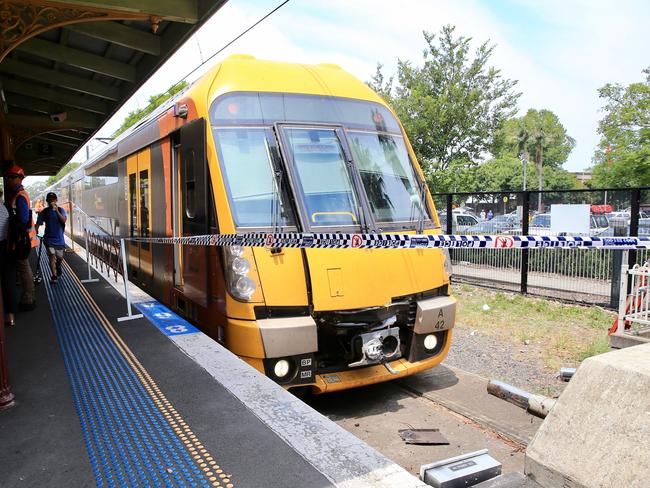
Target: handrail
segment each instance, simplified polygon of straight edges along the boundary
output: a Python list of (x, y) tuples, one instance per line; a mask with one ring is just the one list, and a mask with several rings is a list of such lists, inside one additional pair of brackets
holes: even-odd
[(77, 211), (84, 215), (86, 218), (91, 220), (93, 224), (94, 225), (106, 235), (111, 237), (116, 238), (116, 237), (113, 233), (108, 231), (101, 226), (93, 217), (86, 213), (83, 209), (73, 202), (70, 202), (74, 209), (74, 211)]

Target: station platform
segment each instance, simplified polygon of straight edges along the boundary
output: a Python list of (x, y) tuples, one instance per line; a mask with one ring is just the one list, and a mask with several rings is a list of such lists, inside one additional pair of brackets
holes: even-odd
[[(168, 310), (156, 302), (142, 300), (136, 306), (145, 312), (145, 318), (118, 323), (116, 319), (125, 312), (125, 300), (112, 284), (101, 277), (98, 282), (82, 284), (79, 277), (86, 273), (86, 262), (74, 253), (66, 253), (62, 276), (56, 284), (50, 283), (49, 269), (43, 261), (43, 282), (37, 286), (37, 310), (19, 314), (16, 326), (6, 330), (9, 370), (16, 406), (0, 414), (0, 487), (134, 487), (183, 486), (239, 488), (244, 487), (419, 487), (427, 486), (384, 456), (309, 407)], [(147, 319), (149, 309), (167, 322)]]

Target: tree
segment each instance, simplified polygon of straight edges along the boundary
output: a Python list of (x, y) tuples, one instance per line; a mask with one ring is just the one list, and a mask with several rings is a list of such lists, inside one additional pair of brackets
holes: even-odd
[[(519, 156), (528, 161), (532, 158), (538, 178), (538, 189), (542, 190), (545, 186), (543, 182), (544, 168), (559, 168), (567, 159), (575, 144), (575, 140), (569, 136), (556, 114), (549, 110), (544, 109), (540, 110), (529, 109), (524, 116), (507, 121), (497, 137), (491, 151), (501, 155)], [(541, 211), (542, 199), (540, 194), (538, 200), (538, 210)]]
[(45, 180), (40, 180), (42, 181), (37, 181), (31, 184), (26, 186), (25, 188), (29, 195), (33, 198), (38, 195), (39, 195), (49, 186)]
[(650, 66), (644, 70), (645, 80), (624, 87), (619, 84), (608, 84), (598, 90), (599, 96), (607, 101), (603, 109), (605, 114), (599, 125), (598, 132), (602, 136), (594, 157), (595, 166), (593, 170), (594, 176), (593, 182), (594, 186), (609, 187), (650, 186)]
[[(507, 153), (481, 164), (476, 171), (476, 180), (480, 182), (482, 191), (506, 192), (519, 190), (523, 188), (523, 171), (521, 159), (513, 155)], [(552, 166), (544, 168), (544, 190), (571, 189), (575, 188), (577, 181), (574, 175), (561, 168)], [(530, 168), (526, 176), (528, 188), (534, 187), (536, 178), (536, 168)]]
[(57, 181), (81, 166), (81, 163), (77, 162), (69, 162), (59, 170), (60, 171), (53, 176), (50, 176), (46, 181), (46, 186), (50, 186), (57, 182)]
[[(506, 154), (490, 160), (480, 165), (477, 169), (477, 178), (481, 183), (481, 191), (515, 191), (523, 188), (523, 172), (522, 163), (520, 159), (514, 155)], [(535, 182), (535, 176), (534, 172), (529, 170), (526, 178), (528, 187), (534, 186)]]
[(496, 133), (507, 119), (515, 113), (516, 102), (520, 94), (513, 91), (516, 81), (502, 78), (499, 69), (487, 66), (494, 47), (485, 42), (478, 47), (472, 57), (470, 50), (471, 38), (455, 37), (455, 27), (448, 25), (442, 28), (438, 36), (424, 32), (426, 47), (423, 53), (424, 62), (422, 67), (413, 66), (409, 61), (398, 60), (397, 84), (394, 88), (392, 78), (385, 83), (380, 64), (370, 85), (383, 96), (392, 100), (393, 106), (403, 124), (433, 191), (453, 190), (452, 184), (481, 162), (492, 145)]
[(112, 138), (115, 138), (142, 119), (154, 111), (159, 106), (189, 85), (185, 80), (175, 85), (173, 85), (166, 91), (149, 97), (148, 105), (141, 109), (137, 109), (132, 111), (127, 115), (119, 128), (113, 133)]
[(393, 84), (393, 79), (392, 75), (386, 82), (382, 71), (383, 65), (379, 63), (377, 65), (376, 71), (371, 80), (366, 84), (382, 97), (387, 103), (392, 104), (392, 100), (391, 95)]

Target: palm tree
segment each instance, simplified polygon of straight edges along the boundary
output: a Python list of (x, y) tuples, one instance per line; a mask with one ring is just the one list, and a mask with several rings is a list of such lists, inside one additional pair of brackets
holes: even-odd
[(525, 126), (523, 119), (519, 121), (519, 130), (516, 137), (518, 149), (518, 153), (517, 153), (523, 162), (523, 190), (526, 191), (526, 182), (527, 178), (526, 169), (526, 165), (529, 159), (529, 153), (528, 155), (527, 145), (530, 135)]
[(542, 212), (542, 196), (541, 192), (543, 187), (543, 160), (544, 152), (550, 147), (554, 145), (562, 139), (570, 139), (565, 133), (563, 127), (561, 132), (558, 131), (556, 116), (551, 112), (547, 110), (541, 110), (536, 112), (534, 117), (531, 117), (531, 138), (533, 142), (534, 154), (534, 160), (538, 176), (538, 212)]

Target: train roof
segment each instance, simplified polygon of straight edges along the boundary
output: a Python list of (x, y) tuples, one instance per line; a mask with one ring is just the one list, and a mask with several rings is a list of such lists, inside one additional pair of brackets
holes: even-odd
[(220, 95), (230, 92), (268, 92), (325, 95), (384, 103), (382, 99), (364, 83), (337, 65), (325, 63), (316, 65), (260, 60), (248, 55), (233, 55), (226, 59), (211, 71), (214, 78), (210, 92), (210, 103)]
[(260, 60), (248, 55), (232, 55), (217, 64), (191, 85), (168, 100), (149, 115), (130, 128), (110, 143), (103, 151), (89, 159), (81, 166), (86, 170), (96, 170), (139, 149), (128, 142), (140, 132), (149, 127), (174, 106), (178, 100), (188, 96), (196, 99), (204, 98), (207, 106), (220, 95), (233, 92), (268, 92), (322, 95), (364, 100), (384, 104), (383, 100), (364, 83), (337, 65), (324, 63), (316, 65)]

